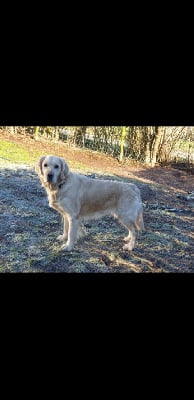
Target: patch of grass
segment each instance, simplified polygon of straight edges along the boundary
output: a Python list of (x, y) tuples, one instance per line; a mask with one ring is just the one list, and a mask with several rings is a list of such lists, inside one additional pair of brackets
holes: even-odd
[[(81, 172), (91, 172), (89, 171), (90, 169), (90, 168), (86, 165), (82, 163), (75, 160), (73, 161), (68, 161), (68, 163), (69, 167), (73, 169), (74, 171)], [(92, 168), (91, 169), (93, 171)]]
[[(11, 162), (19, 164), (25, 163), (24, 164), (34, 165), (38, 159), (40, 157), (43, 155), (43, 151), (39, 149), (37, 143), (37, 149), (31, 148), (30, 150), (30, 146), (24, 143), (22, 144), (4, 140), (0, 140), (0, 165), (2, 164), (4, 165)], [(90, 167), (84, 163), (73, 160), (74, 161), (69, 160), (68, 163), (70, 167), (75, 171), (83, 173), (87, 173), (94, 172), (94, 168)], [(62, 156), (59, 153), (58, 156)], [(45, 149), (45, 153), (47, 152)], [(57, 154), (55, 150), (56, 156)]]
[(8, 141), (0, 140), (0, 158), (7, 160), (11, 162), (23, 163), (30, 164), (34, 164), (37, 159), (42, 155), (42, 152), (37, 149), (37, 151), (28, 149), (25, 148), (24, 145), (19, 144)]
[(190, 148), (190, 152), (193, 153), (194, 153), (194, 143), (193, 141), (185, 140), (181, 139), (183, 140), (178, 140), (175, 144), (175, 149), (178, 150), (186, 151), (187, 152)]

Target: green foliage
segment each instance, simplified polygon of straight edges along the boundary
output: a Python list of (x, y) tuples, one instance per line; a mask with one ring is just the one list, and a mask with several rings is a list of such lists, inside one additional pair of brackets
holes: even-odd
[(172, 160), (185, 159), (187, 163), (192, 162), (194, 158), (194, 127), (166, 127), (144, 126), (55, 126), (49, 126), (23, 127), (15, 126), (13, 127), (0, 127), (4, 131), (8, 132), (13, 136), (16, 134), (29, 135), (37, 141), (42, 139), (56, 142), (61, 141), (66, 142), (71, 146), (77, 146), (88, 149), (105, 153), (117, 158), (121, 161), (125, 158), (132, 159), (149, 164), (154, 166), (158, 162), (168, 162)]

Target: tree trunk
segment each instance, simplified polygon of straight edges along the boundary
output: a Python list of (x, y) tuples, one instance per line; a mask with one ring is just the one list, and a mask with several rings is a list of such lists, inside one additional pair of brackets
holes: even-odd
[(120, 154), (119, 161), (122, 162), (123, 160), (124, 149), (125, 139), (127, 133), (126, 131), (126, 127), (124, 126), (123, 125), (121, 134), (120, 147)]
[(188, 146), (187, 155), (187, 159), (188, 167), (190, 166), (190, 162), (191, 150), (191, 139), (192, 133), (191, 128), (189, 125), (187, 128), (187, 136)]
[(152, 143), (151, 161), (151, 166), (154, 167), (156, 165), (158, 152), (161, 139), (163, 135), (164, 127), (158, 127), (160, 126), (156, 127), (155, 128), (155, 134), (154, 139)]
[(58, 142), (60, 138), (59, 129), (58, 125), (57, 127), (56, 125), (54, 128), (54, 133), (55, 141)]
[(39, 128), (41, 127), (37, 126), (35, 128), (34, 136), (35, 140), (38, 140), (39, 138)]
[(145, 135), (145, 163), (149, 165), (150, 165), (151, 161), (151, 140), (153, 132), (153, 128), (152, 126), (148, 126), (147, 129), (147, 131)]
[(85, 145), (85, 140), (86, 128), (88, 127), (84, 126), (80, 126), (75, 128), (74, 137), (74, 143), (80, 146), (84, 147)]

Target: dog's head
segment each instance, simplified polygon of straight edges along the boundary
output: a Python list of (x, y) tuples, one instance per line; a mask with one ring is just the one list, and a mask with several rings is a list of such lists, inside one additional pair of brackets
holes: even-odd
[(47, 185), (51, 186), (53, 185), (54, 186), (61, 183), (65, 181), (69, 173), (69, 168), (66, 162), (63, 158), (58, 157), (48, 155), (50, 156), (44, 156), (39, 159), (35, 167), (35, 169), (38, 174), (40, 179), (43, 186), (47, 186)]

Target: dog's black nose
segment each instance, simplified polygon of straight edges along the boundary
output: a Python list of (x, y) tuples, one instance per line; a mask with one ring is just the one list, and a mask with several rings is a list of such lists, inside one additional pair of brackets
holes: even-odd
[(53, 175), (52, 174), (48, 174), (48, 181), (51, 182), (52, 182)]

